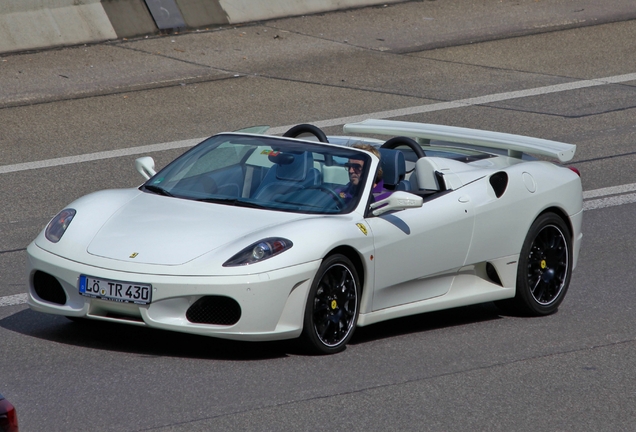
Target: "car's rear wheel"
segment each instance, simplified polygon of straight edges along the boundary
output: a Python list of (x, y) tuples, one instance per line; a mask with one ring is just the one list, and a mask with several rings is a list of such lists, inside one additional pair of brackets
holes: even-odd
[(326, 258), (321, 265), (312, 284), (306, 304), (303, 331), (301, 339), (307, 349), (317, 354), (332, 354), (344, 350), (354, 331), (358, 319), (360, 298), (360, 288), (359, 279), (355, 268), (349, 259), (344, 255), (336, 254)]
[(568, 289), (570, 281), (572, 268), (572, 250), (570, 230), (560, 217), (553, 213), (545, 213), (537, 218), (530, 228), (522, 247), (517, 274), (516, 297), (510, 301), (501, 302), (500, 306), (512, 306), (513, 311), (528, 315), (539, 316), (546, 315), (556, 312)]

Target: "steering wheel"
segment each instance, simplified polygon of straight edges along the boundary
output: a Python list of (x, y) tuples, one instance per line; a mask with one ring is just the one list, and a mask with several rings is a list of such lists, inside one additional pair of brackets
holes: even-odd
[(309, 133), (313, 135), (321, 142), (327, 143), (329, 142), (325, 133), (319, 128), (313, 125), (309, 124), (301, 124), (295, 126), (291, 128), (283, 134), (283, 137), (288, 137), (295, 138), (304, 133)]
[(345, 204), (346, 204), (343, 198), (342, 198), (333, 190), (329, 188), (319, 185), (315, 185), (307, 188), (308, 189), (314, 189), (319, 190), (323, 192), (325, 192), (333, 198), (339, 206), (340, 208), (344, 208)]
[(426, 156), (422, 148), (416, 141), (409, 137), (399, 136), (400, 137), (395, 137), (388, 140), (382, 144), (381, 148), (394, 149), (402, 145), (406, 146), (413, 150), (418, 159)]
[(213, 179), (207, 176), (202, 176), (201, 178), (204, 191), (211, 194), (215, 194), (218, 193), (218, 186), (217, 182)]

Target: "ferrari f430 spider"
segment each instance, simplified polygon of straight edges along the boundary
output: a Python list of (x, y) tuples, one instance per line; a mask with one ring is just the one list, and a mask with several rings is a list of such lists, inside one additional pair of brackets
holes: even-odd
[(582, 192), (578, 171), (561, 165), (574, 157), (575, 145), (515, 135), (439, 125), (372, 119), (344, 126), (344, 135), (329, 136), (313, 125), (298, 125), (281, 136), (266, 135), (267, 127), (214, 135), (192, 148), (156, 173), (151, 157), (138, 158), (135, 165), (147, 181), (137, 188), (94, 192), (71, 203), (58, 214), (28, 247), (29, 306), (36, 311), (247, 341), (299, 338), (309, 349), (322, 354), (342, 351), (357, 327), (408, 315), (492, 301), (503, 308), (527, 315), (546, 315), (555, 312), (566, 295), (581, 244)]

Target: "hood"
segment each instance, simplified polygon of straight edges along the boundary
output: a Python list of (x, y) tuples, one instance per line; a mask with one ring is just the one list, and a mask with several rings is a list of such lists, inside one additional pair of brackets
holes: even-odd
[(99, 230), (87, 247), (87, 253), (100, 257), (143, 264), (174, 265), (183, 264), (251, 233), (308, 216), (296, 214), (247, 208), (221, 204), (205, 203), (141, 193), (114, 213)]

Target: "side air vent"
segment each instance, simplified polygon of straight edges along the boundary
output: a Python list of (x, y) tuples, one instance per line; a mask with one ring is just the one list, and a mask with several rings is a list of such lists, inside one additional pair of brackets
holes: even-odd
[(58, 280), (53, 276), (47, 273), (40, 271), (35, 271), (33, 278), (33, 287), (38, 297), (42, 300), (61, 305), (63, 305), (67, 302), (67, 297), (65, 292)]
[(508, 183), (508, 175), (504, 172), (497, 172), (491, 176), (489, 180), (492, 187), (495, 193), (497, 198), (501, 197), (504, 193), (507, 187)]
[(501, 286), (503, 286), (498, 274), (494, 266), (489, 262), (486, 265), (486, 272), (488, 277), (492, 282)]
[(241, 309), (239, 304), (233, 299), (223, 296), (204, 296), (195, 302), (186, 312), (186, 318), (193, 323), (221, 325), (233, 325), (241, 318)]

